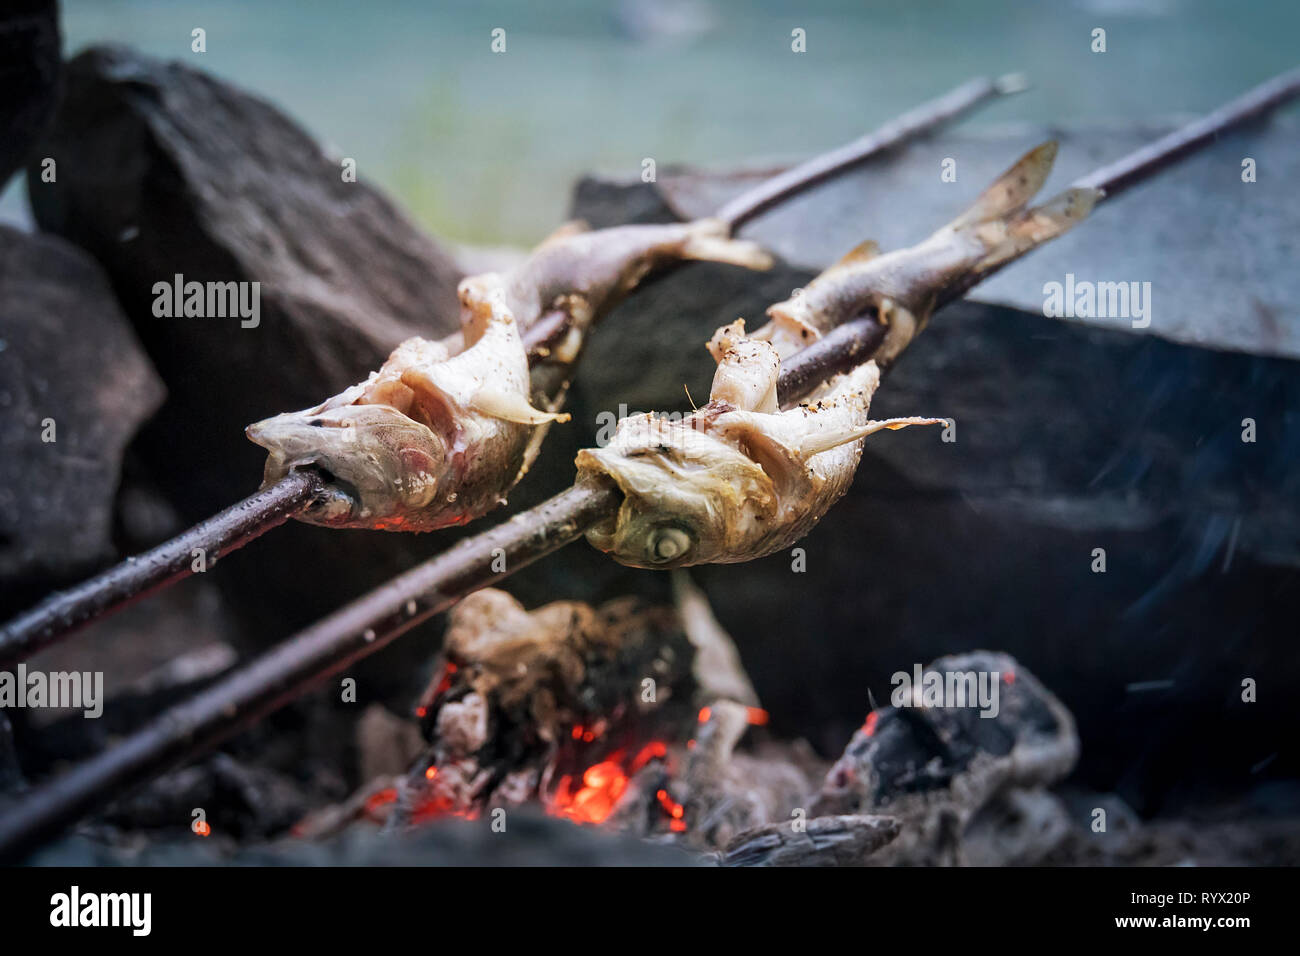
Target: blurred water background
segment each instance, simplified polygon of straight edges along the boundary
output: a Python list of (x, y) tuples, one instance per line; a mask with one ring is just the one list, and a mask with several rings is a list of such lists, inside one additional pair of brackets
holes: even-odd
[[(174, 0), (63, 0), (65, 54), (95, 43), (118, 42), (212, 72), (262, 96), (291, 114), (334, 152), (357, 159), (359, 175), (386, 189), (421, 223), (440, 236), (462, 242), (530, 244), (563, 220), (574, 178), (590, 170), (638, 176), (643, 158), (721, 167), (802, 156), (844, 141), (974, 75), (1025, 71), (1033, 91), (982, 111), (966, 122), (970, 128), (1026, 120), (1074, 126), (1178, 118), (1204, 111), (1300, 60), (1300, 2), (1293, 0), (892, 0), (887, 2), (736, 0), (463, 0), (429, 0), (193, 3)], [(20, 185), (14, 183), (0, 200), (0, 220), (30, 224)], [(1097, 26), (1107, 30), (1107, 53), (1090, 52), (1090, 33)], [(207, 53), (191, 53), (190, 31), (207, 30)], [(791, 30), (806, 30), (807, 53), (791, 52)], [(491, 30), (506, 30), (506, 53), (491, 52)]]

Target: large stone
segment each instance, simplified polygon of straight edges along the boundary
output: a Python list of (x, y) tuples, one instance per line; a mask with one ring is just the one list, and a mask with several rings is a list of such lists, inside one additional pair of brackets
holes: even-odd
[[(308, 407), (361, 379), (398, 343), (413, 334), (437, 338), (458, 327), (455, 286), (460, 274), (449, 256), (366, 181), (345, 182), (341, 159), (330, 157), (292, 120), (264, 101), (181, 64), (165, 64), (121, 48), (91, 48), (66, 65), (66, 94), (42, 150), (58, 161), (57, 183), (41, 183), (33, 166), (28, 183), (37, 222), (83, 246), (103, 263), (129, 316), (169, 388), (169, 402), (134, 448), (149, 474), (187, 522), (203, 518), (251, 492), (258, 486), (266, 453), (244, 438), (244, 426), (275, 413)], [(345, 533), (290, 524), (222, 564), (212, 575), (236, 597), (235, 608), (246, 615), (245, 635), (257, 641), (279, 638), (408, 565), (430, 544), (398, 535)], [(260, 283), (260, 322), (246, 329), (239, 318), (157, 317), (154, 285), (181, 275), (188, 281)]]
[(56, 237), (28, 234), (0, 226), (0, 613), (7, 616), (33, 603), (52, 587), (70, 582), (116, 556), (112, 538), (114, 505), (124, 447), (163, 400), (164, 390), (115, 300), (104, 273), (85, 253)]
[(26, 162), (29, 150), (51, 117), (57, 95), (59, 75), (62, 62), (56, 0), (8, 0), (0, 14), (0, 88), (4, 93), (0, 100), (0, 191), (12, 174)]
[[(456, 328), (456, 267), (445, 253), (365, 181), (345, 182), (341, 161), (327, 156), (307, 134), (271, 105), (186, 66), (161, 63), (120, 48), (91, 48), (67, 64), (66, 94), (44, 147), (59, 164), (58, 182), (44, 185), (32, 168), (28, 186), (37, 223), (87, 248), (106, 266), (128, 312), (173, 394), (167, 410), (205, 445), (214, 484), (236, 465), (219, 457), (230, 449), (243, 464), (260, 464), (263, 453), (246, 442), (241, 428), (253, 419), (316, 402), (365, 376), (402, 338), (416, 334), (436, 336)], [(260, 282), (260, 323), (246, 329), (239, 318), (156, 317), (154, 283), (172, 283), (176, 273), (193, 282)], [(245, 490), (258, 469), (241, 469), (239, 487)], [(206, 464), (190, 459), (187, 470)]]

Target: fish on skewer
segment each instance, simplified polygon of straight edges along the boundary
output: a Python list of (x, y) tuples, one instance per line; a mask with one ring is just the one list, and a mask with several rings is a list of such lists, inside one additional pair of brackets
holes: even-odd
[(873, 310), (889, 331), (875, 359), (884, 366), (894, 361), (926, 323), (946, 290), (963, 283), (968, 287), (1004, 263), (1068, 231), (1088, 215), (1101, 194), (1093, 188), (1070, 188), (1037, 207), (1026, 207), (1048, 178), (1057, 154), (1057, 143), (1051, 140), (1029, 151), (980, 195), (970, 209), (920, 243), (882, 255), (874, 241), (863, 242), (786, 301), (768, 307), (769, 323), (755, 333), (755, 337), (775, 343), (783, 359), (814, 342), (834, 328)]
[(588, 541), (626, 565), (663, 569), (697, 564), (743, 562), (780, 550), (804, 536), (848, 489), (860, 459), (865, 437), (879, 430), (942, 422), (932, 418), (869, 419), (869, 402), (879, 382), (879, 368), (871, 361), (836, 379), (817, 399), (782, 412), (775, 399), (781, 357), (773, 343), (745, 336), (742, 319), (716, 333), (709, 346), (718, 362), (708, 403), (685, 418), (647, 414), (622, 418), (608, 446), (580, 451), (577, 460), (579, 481), (608, 475), (625, 495), (617, 514), (587, 530)]
[(248, 426), (247, 437), (269, 451), (262, 485), (269, 486), (298, 468), (313, 467), (323, 474), (326, 488), (297, 518), (308, 523), (340, 528), (425, 531), (466, 523), (496, 507), (529, 467), (548, 423), (568, 419), (561, 411), (564, 382), (534, 390), (524, 336), (548, 311), (561, 317), (555, 344), (544, 350), (550, 381), (565, 375), (577, 358), (588, 329), (655, 267), (673, 260), (710, 260), (756, 269), (770, 268), (771, 258), (752, 242), (729, 239), (724, 222), (710, 219), (683, 224), (635, 225), (592, 231), (573, 224), (560, 228), (514, 270), (466, 278), (459, 285), (462, 331), (439, 342), (416, 337), (403, 342), (368, 379), (312, 408), (276, 416)]
[(639, 415), (621, 419), (608, 446), (580, 451), (576, 461), (580, 483), (612, 479), (624, 496), (617, 513), (587, 530), (588, 541), (623, 564), (648, 568), (744, 562), (788, 547), (807, 533), (849, 488), (860, 460), (865, 438), (878, 430), (943, 422), (934, 418), (869, 419), (869, 404), (881, 376), (875, 358), (827, 382), (795, 408), (781, 409), (776, 390), (781, 362), (841, 324), (875, 309), (887, 331), (879, 362), (892, 362), (924, 325), (944, 290), (1064, 233), (1088, 214), (1100, 193), (1092, 189), (1071, 189), (1038, 207), (1026, 208), (1049, 174), (1057, 147), (1049, 142), (1029, 152), (979, 197), (971, 209), (918, 245), (881, 256), (872, 243), (859, 246), (790, 299), (768, 309), (769, 323), (747, 336), (742, 319), (719, 330), (707, 346), (718, 364), (707, 404), (686, 417)]

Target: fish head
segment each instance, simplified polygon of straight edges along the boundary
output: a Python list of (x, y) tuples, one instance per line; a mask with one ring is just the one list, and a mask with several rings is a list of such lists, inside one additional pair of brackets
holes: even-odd
[(418, 517), (436, 498), (449, 461), (448, 442), (425, 425), (386, 404), (356, 404), (334, 400), (312, 409), (278, 415), (248, 426), (246, 436), (269, 452), (264, 472), (264, 487), (301, 468), (316, 468), (324, 478), (325, 489), (298, 517), (310, 523), (336, 527), (383, 528), (393, 530), (428, 530), (418, 524)]
[(609, 445), (581, 451), (577, 459), (579, 479), (611, 478), (625, 496), (616, 516), (588, 529), (588, 542), (625, 565), (653, 569), (667, 569), (705, 563), (725, 563), (748, 559), (751, 543), (765, 532), (764, 523), (773, 520), (777, 504), (772, 482), (762, 468), (732, 445), (707, 431), (707, 417), (697, 414), (682, 420), (667, 416), (640, 415), (622, 419)]

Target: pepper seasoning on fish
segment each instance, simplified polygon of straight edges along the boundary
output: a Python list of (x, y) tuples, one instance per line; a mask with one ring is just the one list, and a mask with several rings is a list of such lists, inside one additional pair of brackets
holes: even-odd
[(839, 378), (819, 399), (782, 412), (777, 405), (776, 390), (780, 359), (774, 344), (745, 336), (743, 320), (719, 330), (709, 346), (718, 362), (708, 403), (687, 417), (642, 415), (621, 419), (608, 446), (580, 451), (577, 460), (579, 481), (609, 477), (625, 495), (616, 516), (588, 530), (588, 541), (626, 565), (661, 569), (699, 564), (744, 562), (786, 548), (805, 535), (849, 488), (859, 462), (865, 437), (879, 430), (940, 423), (941, 419), (907, 418), (872, 421), (867, 412), (880, 372), (872, 361)]
[(871, 243), (861, 245), (795, 296), (768, 309), (771, 321), (748, 337), (742, 320), (718, 331), (708, 346), (718, 362), (708, 404), (686, 417), (643, 415), (621, 419), (608, 446), (578, 453), (579, 481), (612, 479), (625, 496), (616, 515), (587, 531), (588, 542), (626, 565), (653, 568), (748, 561), (788, 547), (808, 532), (849, 488), (859, 463), (865, 438), (877, 430), (943, 422), (929, 417), (872, 421), (867, 412), (881, 372), (875, 359), (827, 382), (810, 399), (787, 411), (778, 407), (777, 390), (780, 362), (839, 325), (873, 308), (888, 328), (879, 356), (884, 363), (896, 357), (924, 324), (944, 291), (1063, 233), (1087, 215), (1098, 195), (1093, 189), (1071, 189), (1036, 209), (1024, 208), (1049, 174), (1057, 146), (1049, 142), (1027, 154), (980, 196), (972, 209), (915, 247), (881, 256)]
[[(297, 468), (314, 467), (323, 473), (326, 488), (297, 518), (309, 523), (339, 528), (427, 531), (471, 521), (500, 504), (531, 463), (549, 422), (567, 420), (560, 412), (569, 369), (576, 360), (588, 327), (658, 263), (674, 259), (707, 259), (766, 269), (771, 261), (755, 244), (728, 239), (722, 222), (703, 219), (694, 223), (619, 227), (589, 233), (574, 224), (560, 229), (514, 270), (466, 278), (459, 286), (462, 332), (438, 342), (415, 337), (402, 343), (370, 378), (311, 409), (279, 415), (247, 427), (248, 438), (269, 450), (262, 486), (268, 486)], [(547, 353), (545, 388), (533, 379), (522, 334), (548, 309), (561, 311), (567, 319), (561, 342)]]

